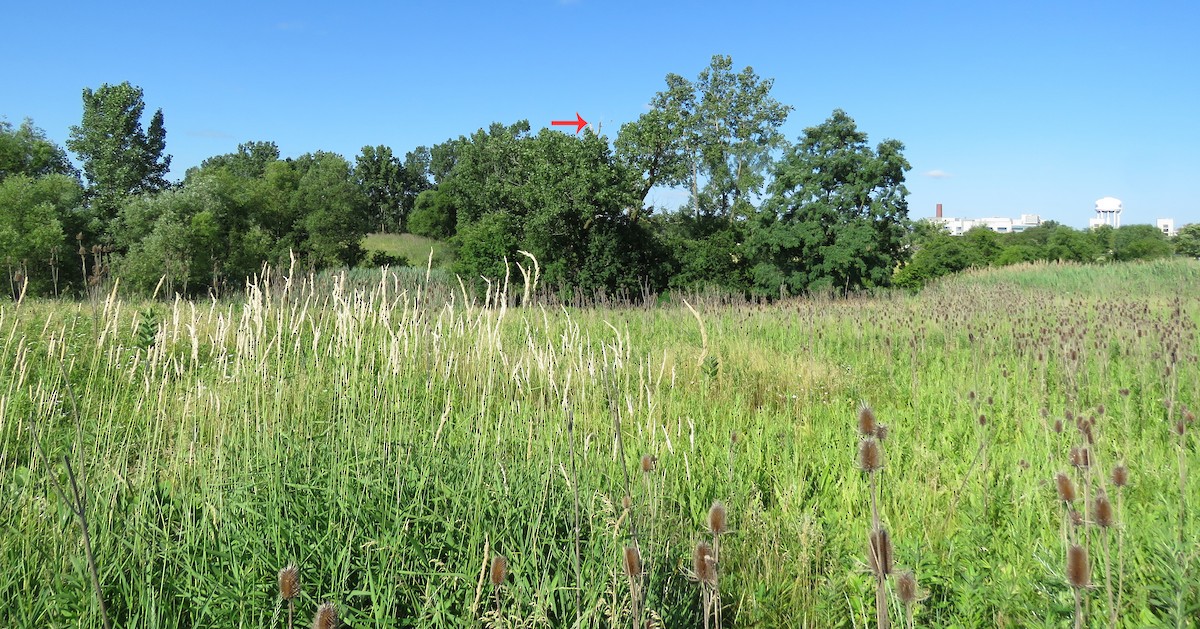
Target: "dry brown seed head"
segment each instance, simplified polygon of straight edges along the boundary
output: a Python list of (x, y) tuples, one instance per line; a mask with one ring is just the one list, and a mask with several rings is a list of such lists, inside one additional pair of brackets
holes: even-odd
[(985, 414), (980, 414), (977, 421), (980, 426), (986, 426), (987, 422), (987, 419)]
[(727, 532), (728, 523), (727, 522), (727, 512), (726, 508), (721, 501), (717, 500), (712, 503), (708, 515), (708, 519), (710, 532), (714, 535), (720, 535)]
[(642, 562), (639, 550), (636, 545), (630, 545), (624, 546), (624, 569), (626, 576), (633, 578), (637, 578), (641, 576), (642, 572)]
[(887, 530), (881, 527), (871, 533), (869, 540), (868, 560), (871, 569), (877, 576), (886, 577), (892, 570), (892, 544)]
[(507, 561), (505, 556), (497, 554), (492, 559), (490, 569), (490, 582), (495, 587), (499, 587), (504, 583), (507, 576)]
[(715, 561), (711, 547), (707, 542), (701, 541), (696, 544), (693, 557), (694, 569), (697, 580), (703, 584), (712, 585), (716, 585), (716, 574)]
[(1098, 404), (1096, 411), (1098, 416), (1104, 416), (1106, 412), (1106, 408), (1104, 404), (1100, 404), (1099, 406)]
[(300, 588), (298, 574), (298, 568), (294, 564), (290, 564), (278, 572), (278, 584), (281, 598), (285, 600), (291, 600), (297, 596)]
[(1078, 527), (1082, 526), (1084, 523), (1084, 519), (1082, 513), (1076, 510), (1072, 509), (1070, 513), (1071, 522), (1073, 526)]
[(896, 581), (897, 594), (902, 603), (906, 605), (910, 605), (916, 600), (917, 592), (917, 583), (915, 575), (912, 571), (905, 571), (897, 576)]
[(877, 421), (874, 413), (870, 406), (864, 403), (858, 408), (858, 427), (860, 435), (867, 437), (872, 436), (875, 432)]
[(1128, 468), (1124, 465), (1116, 465), (1112, 471), (1112, 481), (1115, 487), (1123, 487), (1127, 485), (1128, 481)]
[(1081, 545), (1076, 544), (1071, 546), (1068, 552), (1067, 568), (1068, 578), (1070, 585), (1075, 588), (1084, 588), (1090, 586), (1090, 573), (1087, 550)]
[(860, 468), (865, 472), (873, 472), (881, 468), (883, 464), (882, 457), (882, 449), (878, 442), (873, 438), (868, 437), (860, 443), (858, 461)]
[(621, 502), (623, 510), (629, 510), (632, 506), (632, 501), (630, 495), (624, 495)]
[(313, 625), (313, 629), (336, 629), (338, 622), (336, 608), (332, 602), (324, 602), (318, 609), (314, 616)]
[(1112, 506), (1105, 493), (1101, 492), (1095, 499), (1093, 507), (1093, 521), (1098, 525), (1105, 528), (1112, 526), (1113, 522), (1113, 511)]
[(1179, 420), (1175, 425), (1174, 431), (1176, 435), (1181, 437), (1186, 434), (1186, 424), (1183, 420)]
[(881, 442), (886, 440), (889, 434), (889, 429), (886, 425), (880, 424), (876, 427), (875, 433), (875, 437)]
[(1053, 429), (1056, 434), (1061, 434), (1063, 430), (1063, 423), (1061, 419), (1059, 419), (1054, 422)]
[(1059, 499), (1069, 503), (1074, 501), (1076, 496), (1073, 484), (1069, 476), (1064, 473), (1060, 472), (1055, 476), (1055, 481)]
[(1130, 392), (1131, 391), (1127, 388), (1121, 388), (1118, 392), (1120, 396), (1125, 397), (1129, 396)]
[(644, 455), (641, 459), (641, 468), (644, 473), (649, 473), (655, 470), (657, 465), (657, 457), (650, 455)]
[(1018, 465), (1022, 470), (1026, 470), (1029, 469), (1030, 465), (1027, 460), (1023, 459), (1021, 459), (1018, 464)]

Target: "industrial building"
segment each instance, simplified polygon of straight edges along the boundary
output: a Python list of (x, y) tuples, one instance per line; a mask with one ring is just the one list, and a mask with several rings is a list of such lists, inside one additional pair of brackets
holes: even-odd
[(1016, 233), (1041, 224), (1040, 216), (1033, 214), (1021, 214), (1019, 218), (997, 217), (973, 218), (956, 218), (943, 216), (942, 204), (938, 203), (936, 207), (936, 215), (933, 222), (942, 224), (951, 235), (961, 235), (976, 227), (984, 227), (998, 233)]

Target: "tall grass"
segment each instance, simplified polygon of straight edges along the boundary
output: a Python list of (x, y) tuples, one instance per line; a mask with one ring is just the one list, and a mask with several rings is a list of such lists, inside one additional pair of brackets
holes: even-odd
[[(849, 460), (859, 438), (845, 428), (860, 399), (868, 399), (889, 425), (887, 469), (905, 471), (877, 492), (898, 564), (920, 574), (923, 598), (899, 600), (890, 607), (931, 626), (1062, 626), (1075, 619), (1075, 593), (1064, 571), (1061, 511), (1053, 481), (1074, 438), (1048, 429), (1067, 412), (1106, 406), (1104, 425), (1091, 448), (1099, 461), (1130, 461), (1137, 474), (1118, 494), (1118, 616), (1134, 626), (1186, 624), (1200, 606), (1192, 561), (1199, 547), (1180, 508), (1195, 501), (1200, 484), (1180, 466), (1195, 455), (1194, 431), (1172, 432), (1181, 408), (1197, 407), (1197, 264), (1177, 261), (1104, 267), (1038, 266), (987, 271), (940, 282), (919, 296), (797, 300), (770, 305), (705, 301), (648, 308), (525, 307), (423, 282), (423, 275), (263, 279), (237, 300), (127, 303), (111, 293), (80, 304), (31, 300), (0, 306), (0, 500), (0, 626), (101, 626), (73, 510), (53, 493), (52, 480), (68, 483), (62, 456), (86, 463), (81, 483), (107, 613), (118, 627), (279, 626), (278, 569), (295, 563), (305, 584), (288, 603), (302, 619), (329, 600), (347, 626), (629, 626), (632, 613), (665, 627), (701, 626), (703, 609), (691, 573), (697, 538), (718, 499), (738, 524), (720, 539), (719, 614), (725, 626), (865, 626), (874, 624), (878, 581), (864, 564), (862, 529), (846, 523), (870, 521), (869, 479)], [(980, 413), (987, 413), (986, 469), (975, 473)], [(497, 555), (505, 558), (503, 580), (490, 589), (481, 570)], [(76, 429), (65, 393), (68, 382), (78, 395), (83, 427)], [(1108, 619), (1107, 596), (1090, 596), (1091, 618)], [(636, 540), (640, 565), (634, 572), (622, 558)], [(644, 468), (642, 489), (634, 493), (626, 474)], [(36, 455), (34, 433), (48, 454)]]

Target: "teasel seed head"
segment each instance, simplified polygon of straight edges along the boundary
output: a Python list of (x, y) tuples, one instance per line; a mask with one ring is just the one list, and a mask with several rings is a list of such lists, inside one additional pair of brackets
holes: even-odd
[(703, 584), (711, 585), (715, 585), (717, 580), (716, 575), (716, 571), (715, 560), (711, 546), (707, 542), (701, 541), (696, 544), (693, 557), (694, 569), (697, 580)]
[(875, 433), (875, 437), (881, 442), (885, 441), (889, 434), (889, 430), (888, 426), (882, 424), (878, 424), (876, 428)]
[(1086, 549), (1082, 545), (1075, 544), (1070, 547), (1068, 552), (1067, 565), (1068, 580), (1071, 586), (1075, 588), (1087, 588), (1090, 584), (1090, 570), (1088, 562), (1088, 554)]
[(1057, 419), (1053, 426), (1053, 431), (1057, 434), (1061, 434), (1063, 431), (1063, 423), (1061, 419)]
[(313, 620), (313, 629), (336, 629), (338, 622), (336, 608), (332, 602), (324, 602), (318, 609)]
[(726, 508), (720, 500), (713, 502), (708, 513), (708, 521), (710, 532), (714, 535), (718, 536), (728, 531), (727, 512)]
[(881, 527), (870, 534), (868, 556), (870, 568), (877, 576), (886, 577), (892, 570), (892, 544), (887, 530)]
[(896, 582), (897, 594), (902, 603), (907, 606), (912, 604), (917, 599), (917, 583), (915, 575), (912, 571), (906, 571), (896, 576)]
[(1179, 420), (1175, 425), (1174, 431), (1177, 436), (1183, 437), (1186, 433), (1186, 424), (1184, 420)]
[(623, 560), (623, 565), (626, 576), (633, 578), (637, 578), (641, 576), (642, 572), (642, 561), (639, 549), (635, 544), (631, 544), (624, 547)]
[(290, 564), (278, 572), (278, 584), (281, 598), (284, 600), (292, 600), (298, 595), (300, 588), (297, 565)]
[(986, 426), (987, 422), (987, 418), (985, 414), (980, 414), (977, 419), (978, 423), (981, 427)]
[(874, 412), (868, 404), (862, 403), (858, 410), (858, 427), (860, 435), (867, 437), (873, 436), (876, 429), (877, 421)]
[(1069, 476), (1063, 472), (1059, 472), (1055, 477), (1055, 481), (1059, 499), (1065, 502), (1070, 503), (1074, 501), (1076, 497), (1075, 488)]
[(1079, 511), (1072, 509), (1070, 513), (1071, 523), (1073, 526), (1078, 527), (1083, 526), (1084, 520), (1082, 513)]
[(657, 457), (646, 454), (641, 459), (641, 468), (644, 473), (649, 473), (654, 471), (657, 466)]
[(1093, 521), (1099, 526), (1106, 528), (1111, 527), (1113, 523), (1113, 509), (1111, 503), (1104, 492), (1102, 490), (1094, 501), (1093, 510)]
[(628, 495), (624, 495), (621, 500), (622, 508), (627, 511), (631, 509), (632, 505), (632, 498)]
[(499, 587), (504, 584), (507, 574), (507, 558), (503, 555), (498, 554), (492, 557), (490, 568), (490, 581), (493, 587)]
[(1114, 467), (1112, 471), (1112, 482), (1115, 487), (1125, 487), (1128, 483), (1128, 468), (1122, 464)]
[(865, 472), (872, 473), (879, 469), (883, 466), (882, 448), (874, 438), (869, 437), (860, 442), (858, 457), (859, 467)]

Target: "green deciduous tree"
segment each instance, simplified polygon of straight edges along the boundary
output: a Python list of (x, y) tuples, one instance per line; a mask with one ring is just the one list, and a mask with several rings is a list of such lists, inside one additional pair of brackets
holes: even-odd
[(388, 146), (364, 146), (356, 159), (354, 175), (367, 200), (367, 214), (372, 226), (382, 232), (386, 232), (390, 229), (397, 231), (405, 231), (406, 215), (404, 181), (406, 173), (403, 167)]
[(836, 110), (824, 123), (806, 129), (798, 144), (790, 149), (778, 166), (767, 203), (757, 217), (750, 234), (750, 251), (755, 263), (751, 272), (756, 290), (765, 294), (831, 289), (843, 291), (890, 284), (894, 269), (907, 255), (904, 247), (908, 221), (904, 174), (910, 167), (902, 153), (904, 146), (896, 140), (884, 140), (874, 149), (867, 145), (867, 136), (843, 110)]
[(30, 119), (25, 119), (19, 127), (15, 128), (6, 121), (0, 119), (0, 181), (17, 174), (23, 174), (35, 178), (52, 174), (57, 174), (78, 177), (78, 172), (74, 167), (63, 149), (48, 139), (43, 130), (34, 126)]
[(105, 84), (95, 90), (88, 88), (83, 89), (83, 114), (81, 124), (71, 127), (67, 147), (79, 157), (88, 185), (88, 194), (101, 228), (105, 230), (127, 197), (138, 193), (159, 191), (167, 186), (166, 177), (172, 157), (164, 154), (166, 132), (161, 108), (152, 115), (147, 129), (143, 127), (142, 119), (145, 107), (142, 89), (125, 82), (118, 85)]
[(1200, 223), (1193, 223), (1181, 227), (1174, 238), (1173, 243), (1177, 254), (1194, 258), (1200, 258)]
[(82, 200), (82, 189), (77, 179), (64, 174), (52, 174), (34, 178), (24, 174), (17, 174), (0, 181), (0, 261), (11, 275), (19, 268), (23, 276), (30, 278), (38, 289), (47, 289), (55, 283), (54, 274), (56, 267), (66, 266), (74, 252), (67, 249), (62, 217), (77, 208)]

